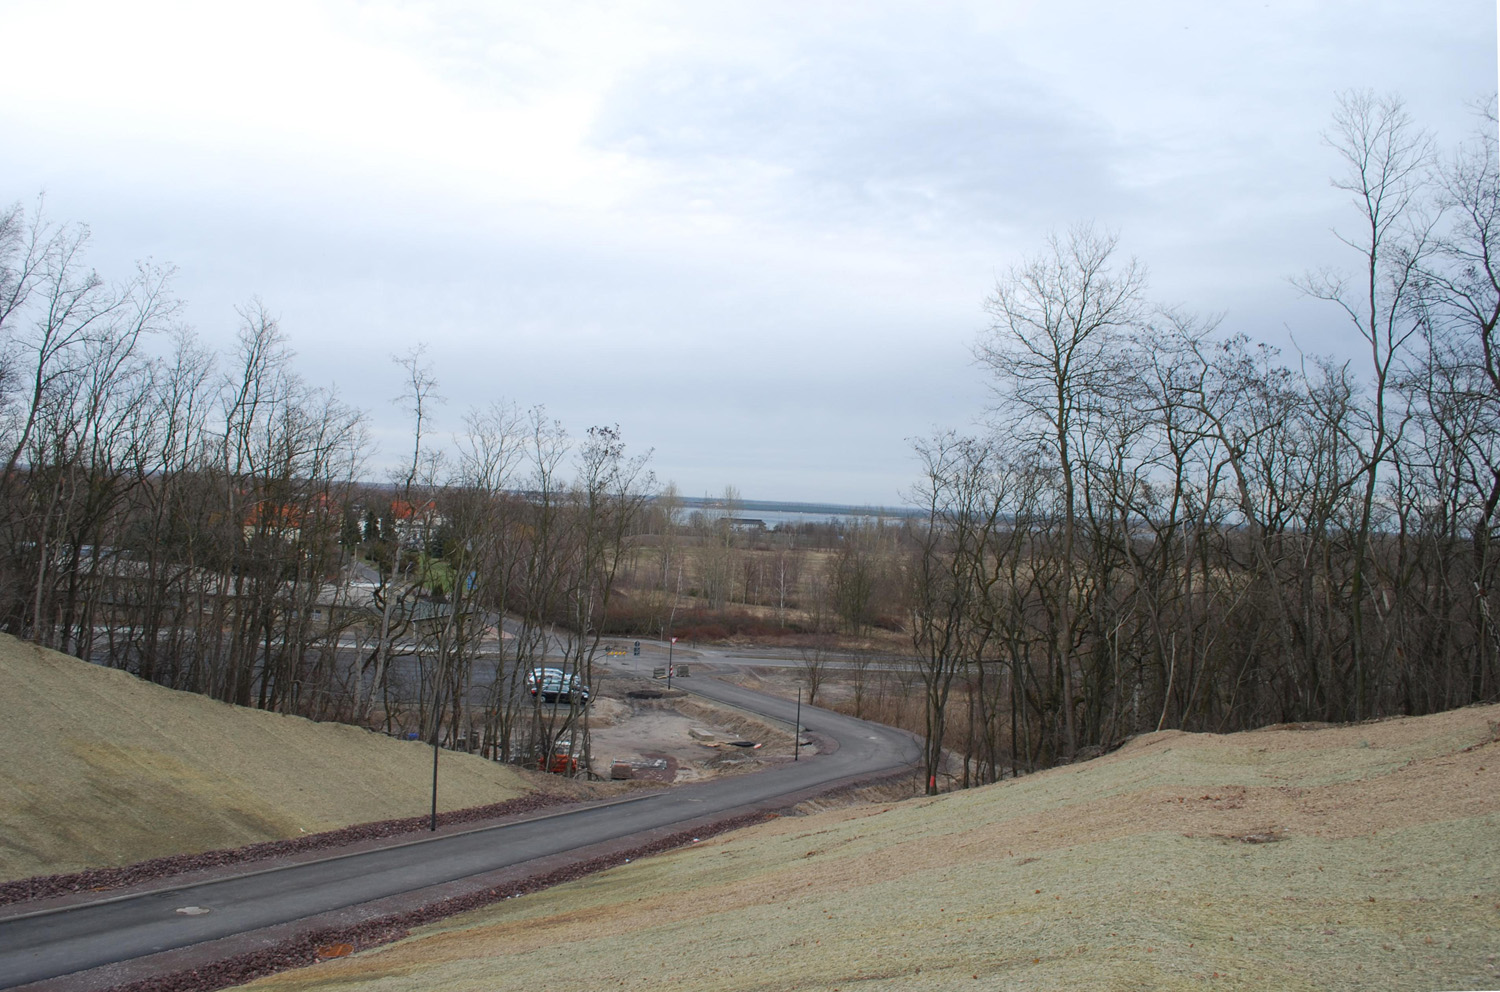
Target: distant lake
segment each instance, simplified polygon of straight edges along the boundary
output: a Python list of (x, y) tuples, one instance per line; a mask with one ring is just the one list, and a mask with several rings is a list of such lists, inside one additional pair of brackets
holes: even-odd
[[(884, 507), (756, 500), (741, 500), (736, 503), (731, 514), (734, 518), (761, 520), (769, 530), (782, 525), (870, 522), (881, 518), (892, 521), (922, 515), (922, 511), (911, 507)], [(718, 515), (727, 513), (723, 500), (696, 497), (679, 497), (681, 505), (674, 522), (686, 524), (695, 512)]]

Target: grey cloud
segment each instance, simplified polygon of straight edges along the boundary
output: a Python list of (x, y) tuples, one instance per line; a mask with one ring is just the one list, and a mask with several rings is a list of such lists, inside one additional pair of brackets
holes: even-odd
[(711, 57), (649, 71), (617, 88), (601, 117), (597, 139), (603, 146), (660, 161), (686, 174), (681, 196), (718, 196), (723, 164), (765, 169), (772, 177), (762, 207), (799, 219), (858, 225), (873, 221), (910, 230), (976, 224), (1031, 224), (1063, 197), (1083, 211), (1121, 197), (1107, 164), (1113, 141), (1105, 126), (1008, 68), (1006, 54), (991, 38), (941, 36), (915, 39), (902, 47), (851, 40), (797, 50), (779, 66), (733, 67)]

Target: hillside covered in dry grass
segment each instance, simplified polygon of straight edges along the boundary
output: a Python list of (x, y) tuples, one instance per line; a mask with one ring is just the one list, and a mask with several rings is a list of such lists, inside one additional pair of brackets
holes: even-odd
[(1324, 729), (1282, 728), (1225, 736), (1156, 732), (1104, 758), (965, 793), (785, 818), (430, 926), (401, 942), (255, 982), (257, 992), (481, 991), (499, 988), (708, 990), (1036, 988), (1107, 989), (1440, 989), (1500, 987), (1500, 706), (1423, 717)]
[[(353, 728), (227, 705), (199, 695), (170, 690), (0, 635), (0, 878), (6, 880), (294, 837), (358, 823), (424, 814), (430, 803), (431, 749)], [(441, 810), (475, 807), (515, 798), (529, 789), (515, 770), (470, 756), (444, 753), (439, 797)]]

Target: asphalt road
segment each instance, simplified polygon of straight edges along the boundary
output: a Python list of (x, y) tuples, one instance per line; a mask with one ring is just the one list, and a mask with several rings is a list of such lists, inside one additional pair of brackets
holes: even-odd
[[(781, 797), (855, 776), (877, 775), (913, 764), (919, 745), (907, 734), (838, 714), (803, 706), (802, 726), (837, 742), (837, 749), (763, 772), (679, 787), (624, 802), (316, 862), (245, 874), (193, 886), (92, 903), (42, 915), (5, 919), (0, 908), (0, 988), (8, 988), (298, 919), (600, 843)], [(674, 682), (674, 686), (792, 725), (797, 704), (711, 678), (699, 667), (694, 678)], [(209, 910), (195, 916), (177, 912), (186, 906)]]

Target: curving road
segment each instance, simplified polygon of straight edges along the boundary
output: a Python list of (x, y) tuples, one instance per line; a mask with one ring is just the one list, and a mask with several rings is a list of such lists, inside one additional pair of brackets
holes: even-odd
[[(0, 916), (0, 988), (10, 988), (310, 917), (709, 816), (731, 815), (783, 797), (905, 768), (917, 760), (918, 744), (906, 733), (804, 705), (801, 720), (808, 731), (836, 742), (838, 748), (756, 774), (730, 777), (520, 822), (416, 841), (384, 849), (244, 874), (186, 887), (170, 888), (26, 916)], [(673, 683), (676, 687), (791, 725), (797, 704), (712, 678), (698, 677)], [(191, 915), (178, 912), (188, 906), (207, 911)]]

